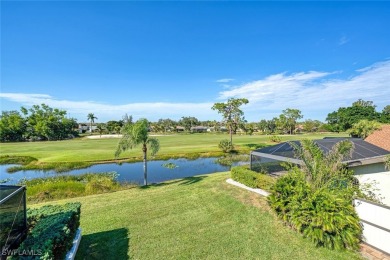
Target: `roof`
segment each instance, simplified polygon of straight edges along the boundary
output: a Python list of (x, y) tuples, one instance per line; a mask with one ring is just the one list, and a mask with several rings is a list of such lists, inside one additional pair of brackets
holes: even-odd
[[(390, 154), (390, 152), (370, 143), (363, 140), (359, 138), (323, 138), (325, 139), (313, 140), (320, 148), (324, 153), (328, 153), (336, 143), (345, 140), (350, 140), (354, 145), (354, 149), (351, 157), (343, 162), (351, 164), (353, 163), (357, 165), (373, 163), (382, 162), (385, 155)], [(295, 156), (294, 150), (289, 141), (275, 145), (263, 148), (252, 151), (252, 154), (285, 161), (291, 161), (291, 162), (300, 164), (303, 162)], [(291, 142), (300, 145), (300, 141), (293, 141)], [(368, 161), (364, 163), (361, 161)]]
[(372, 144), (382, 148), (388, 151), (390, 151), (390, 125), (383, 125), (381, 129), (376, 131), (375, 131), (365, 139), (365, 141)]

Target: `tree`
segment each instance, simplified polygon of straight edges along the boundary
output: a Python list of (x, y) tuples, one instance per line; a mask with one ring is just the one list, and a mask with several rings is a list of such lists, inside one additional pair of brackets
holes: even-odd
[(300, 110), (288, 108), (282, 111), (282, 112), (285, 117), (286, 121), (286, 128), (289, 130), (290, 134), (293, 134), (297, 123), (297, 120), (303, 118), (303, 117)]
[(101, 138), (101, 136), (104, 132), (106, 129), (106, 128), (105, 124), (101, 123), (98, 123), (96, 128), (100, 135)]
[(234, 98), (230, 98), (226, 103), (215, 103), (212, 107), (213, 110), (217, 110), (222, 115), (227, 127), (228, 127), (230, 134), (230, 140), (231, 144), (233, 144), (232, 139), (232, 135), (234, 130), (236, 130), (239, 124), (244, 120), (243, 116), (244, 114), (240, 107), (242, 105), (249, 103), (248, 99), (244, 98), (240, 98), (238, 99)]
[(185, 128), (186, 131), (190, 131), (191, 127), (199, 125), (200, 123), (198, 119), (194, 117), (182, 117), (179, 121), (178, 123)]
[(358, 137), (364, 139), (369, 135), (375, 131), (381, 128), (381, 126), (377, 121), (361, 120), (360, 121), (352, 125), (352, 128), (348, 131), (350, 135), (354, 137)]
[(144, 169), (144, 185), (147, 185), (147, 152), (149, 147), (151, 155), (155, 155), (160, 149), (160, 145), (158, 139), (149, 137), (148, 130), (148, 121), (145, 119), (141, 119), (134, 123), (128, 122), (122, 127), (122, 137), (119, 142), (115, 153), (115, 157), (118, 158), (121, 153), (127, 150), (132, 149), (140, 145), (142, 146), (143, 157)]
[(382, 111), (380, 121), (383, 123), (390, 123), (390, 105), (388, 105), (384, 107)]
[(0, 117), (0, 141), (3, 142), (12, 141), (10, 142), (21, 141), (25, 138), (22, 136), (25, 134), (26, 128), (26, 123), (24, 118), (23, 118), (19, 112), (15, 111), (2, 111), (2, 113)]
[(355, 102), (349, 107), (341, 107), (336, 111), (329, 113), (326, 120), (330, 126), (331, 124), (333, 131), (345, 131), (351, 128), (353, 124), (358, 122), (363, 119), (370, 120), (377, 120), (381, 117), (381, 113), (376, 112), (375, 107), (376, 108), (372, 101), (365, 101), (360, 99)]
[(87, 116), (87, 118), (90, 122), (90, 132), (92, 135), (92, 124), (94, 123), (95, 119), (99, 119), (92, 113), (89, 113)]
[(308, 119), (303, 122), (303, 127), (306, 132), (313, 132), (318, 130), (322, 125), (321, 121)]

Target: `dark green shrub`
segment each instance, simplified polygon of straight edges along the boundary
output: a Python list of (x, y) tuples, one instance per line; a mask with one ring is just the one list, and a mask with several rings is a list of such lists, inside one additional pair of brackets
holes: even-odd
[(224, 140), (221, 140), (218, 146), (224, 153), (228, 153), (234, 150), (234, 147), (232, 143), (227, 139), (222, 139)]
[(231, 178), (236, 181), (241, 183), (249, 187), (256, 188), (260, 188), (269, 191), (274, 184), (275, 182), (275, 178), (265, 174), (259, 173), (252, 171), (247, 167), (249, 166), (235, 166), (237, 167), (232, 167), (231, 172)]
[(40, 255), (28, 256), (28, 259), (64, 259), (67, 251), (71, 248), (73, 239), (80, 223), (80, 203), (68, 203), (63, 205), (49, 205), (34, 209), (29, 209), (27, 213), (29, 226), (32, 227), (25, 239), (18, 249), (19, 252), (33, 252), (38, 253)]
[(278, 217), (295, 229), (314, 242), (315, 246), (321, 246), (333, 249), (341, 249), (345, 248), (358, 249), (362, 231), (358, 217), (352, 205), (351, 200), (346, 198), (344, 190), (339, 190), (328, 187), (313, 190), (305, 180), (304, 174), (297, 169), (293, 169), (290, 173), (278, 179), (272, 190), (271, 194), (268, 198), (270, 206), (274, 209)]

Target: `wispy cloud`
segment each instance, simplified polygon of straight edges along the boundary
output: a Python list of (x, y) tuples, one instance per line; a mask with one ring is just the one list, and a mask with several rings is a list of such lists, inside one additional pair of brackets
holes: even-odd
[(390, 104), (390, 59), (355, 71), (353, 76), (346, 76), (341, 72), (330, 72), (312, 71), (293, 73), (282, 73), (271, 75), (262, 79), (235, 86), (225, 84), (216, 99), (209, 102), (193, 103), (182, 102), (178, 103), (161, 102), (137, 103), (115, 105), (90, 101), (77, 101), (65, 100), (45, 94), (15, 93), (0, 93), (0, 98), (15, 102), (25, 106), (44, 103), (50, 106), (67, 110), (72, 117), (76, 117), (81, 121), (86, 119), (86, 115), (91, 112), (96, 114), (100, 120), (120, 119), (125, 113), (132, 115), (137, 119), (143, 117), (153, 120), (164, 118), (179, 119), (183, 116), (194, 116), (202, 120), (220, 118), (215, 111), (211, 110), (213, 102), (226, 100), (232, 97), (249, 99), (249, 104), (243, 107), (247, 119), (251, 121), (278, 116), (284, 108), (297, 108), (301, 110), (305, 118), (324, 120), (327, 114), (337, 109), (341, 106), (348, 106), (358, 99), (370, 100), (380, 107)]
[(228, 83), (235, 80), (236, 79), (228, 78), (222, 78), (224, 79), (219, 79), (215, 81), (218, 83)]
[(145, 117), (151, 120), (156, 120), (160, 118), (167, 118), (178, 119), (184, 116), (195, 116), (201, 119), (207, 119), (215, 116), (215, 112), (211, 110), (213, 103), (166, 103), (162, 102), (150, 103), (136, 103), (117, 105), (106, 104), (90, 101), (75, 101), (63, 100), (44, 94), (9, 93), (0, 93), (0, 97), (27, 106), (44, 103), (50, 106), (67, 110), (69, 114), (76, 117), (82, 121), (87, 114), (93, 112), (101, 120), (119, 119), (126, 113), (135, 117), (136, 119)]
[(390, 90), (389, 86), (390, 78), (390, 61), (376, 63), (373, 65), (356, 71), (356, 75), (347, 79), (338, 79), (330, 76), (334, 73), (312, 71), (289, 74), (283, 73), (269, 76), (263, 79), (246, 83), (242, 85), (236, 86), (229, 90), (220, 92), (219, 98), (223, 100), (233, 97), (240, 98), (249, 98), (248, 110), (268, 113), (276, 112), (289, 107), (298, 108), (308, 115), (321, 111), (324, 117), (330, 112), (341, 106), (348, 106), (353, 102), (360, 98), (374, 101), (378, 106), (382, 105), (390, 104)]
[(339, 45), (343, 45), (349, 42), (351, 40), (345, 36), (342, 36), (339, 40)]

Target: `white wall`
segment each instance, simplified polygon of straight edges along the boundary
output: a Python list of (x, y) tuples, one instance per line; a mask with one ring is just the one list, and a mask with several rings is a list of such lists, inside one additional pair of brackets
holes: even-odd
[(375, 187), (379, 190), (375, 192), (378, 196), (380, 193), (380, 197), (384, 197), (385, 198), (381, 200), (385, 205), (390, 206), (390, 171), (385, 172), (374, 173), (355, 175), (355, 176), (359, 181), (361, 183), (373, 183), (374, 180), (376, 183)]
[(354, 202), (356, 211), (359, 216), (363, 225), (363, 241), (370, 245), (375, 247), (389, 254), (390, 254), (390, 208), (388, 207), (380, 206), (363, 200), (355, 199)]

